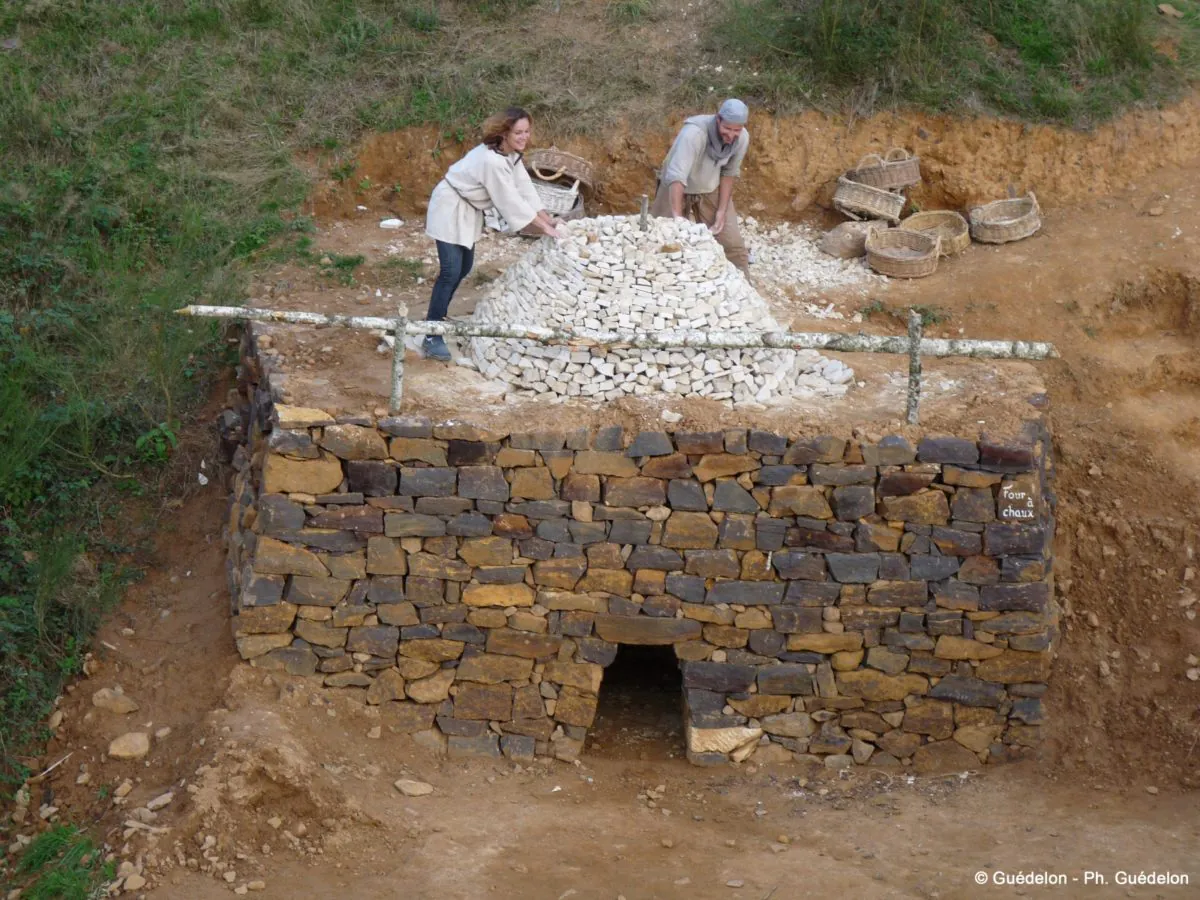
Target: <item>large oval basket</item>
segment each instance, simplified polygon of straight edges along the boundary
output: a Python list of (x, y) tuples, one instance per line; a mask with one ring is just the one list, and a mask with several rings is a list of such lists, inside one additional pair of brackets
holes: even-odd
[(868, 265), (875, 271), (890, 277), (915, 278), (928, 276), (936, 270), (939, 259), (940, 237), (921, 232), (893, 229), (888, 231), (873, 230), (868, 233), (865, 244)]
[(854, 219), (886, 219), (894, 224), (898, 222), (900, 214), (906, 201), (903, 195), (856, 182), (844, 176), (839, 176), (833, 200), (835, 208)]
[(536, 182), (541, 181), (555, 182), (565, 178), (579, 182), (585, 187), (591, 188), (595, 185), (594, 169), (591, 163), (581, 157), (553, 148), (529, 151), (524, 157), (524, 162)]
[(915, 185), (921, 181), (920, 164), (919, 158), (902, 148), (893, 148), (883, 157), (876, 154), (869, 154), (860, 160), (857, 167), (846, 174), (850, 179), (856, 182), (887, 190), (899, 189)]
[(971, 239), (967, 221), (957, 212), (946, 210), (917, 212), (902, 221), (899, 227), (905, 230), (936, 236), (941, 239), (940, 252), (943, 257), (959, 254), (970, 245)]
[(532, 184), (542, 203), (544, 209), (552, 215), (563, 216), (569, 213), (573, 209), (580, 198), (579, 189), (580, 182), (577, 180), (569, 187), (538, 180), (534, 177)]
[(1030, 191), (1026, 197), (992, 202), (969, 210), (970, 234), (974, 240), (987, 243), (1003, 243), (1028, 238), (1041, 228), (1041, 211), (1034, 192)]

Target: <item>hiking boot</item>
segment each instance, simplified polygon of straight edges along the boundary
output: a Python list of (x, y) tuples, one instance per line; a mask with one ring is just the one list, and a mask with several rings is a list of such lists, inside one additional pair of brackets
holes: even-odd
[(422, 345), (422, 350), (425, 357), (444, 362), (450, 361), (452, 356), (442, 336), (438, 335), (429, 335), (424, 338)]

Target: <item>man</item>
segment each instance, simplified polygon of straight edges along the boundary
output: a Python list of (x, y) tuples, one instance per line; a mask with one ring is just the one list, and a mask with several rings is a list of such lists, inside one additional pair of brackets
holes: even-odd
[(745, 273), (748, 266), (748, 253), (741, 236), (732, 199), (732, 191), (749, 143), (749, 134), (745, 127), (748, 117), (748, 107), (740, 100), (731, 98), (724, 101), (716, 115), (699, 115), (687, 119), (676, 138), (662, 167), (659, 184), (651, 212), (658, 217), (692, 217), (708, 226), (732, 263)]

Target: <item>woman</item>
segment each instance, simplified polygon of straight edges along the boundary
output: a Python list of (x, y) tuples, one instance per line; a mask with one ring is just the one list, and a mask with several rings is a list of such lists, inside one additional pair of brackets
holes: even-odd
[[(521, 108), (511, 107), (487, 119), (483, 128), (483, 142), (451, 166), (432, 193), (427, 213), (426, 234), (435, 239), (441, 270), (433, 286), (427, 317), (431, 322), (444, 320), (454, 292), (473, 266), (474, 246), (482, 233), (485, 211), (494, 205), (515, 233), (532, 224), (548, 236), (559, 238), (555, 220), (546, 213), (522, 163), (522, 155), (530, 138), (531, 126), (529, 114)], [(441, 335), (425, 336), (422, 348), (426, 357), (448, 362), (452, 357)]]

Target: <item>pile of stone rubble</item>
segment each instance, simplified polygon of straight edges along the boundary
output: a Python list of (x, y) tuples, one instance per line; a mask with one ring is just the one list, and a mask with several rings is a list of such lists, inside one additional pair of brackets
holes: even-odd
[[(646, 232), (641, 231), (637, 217), (603, 217), (566, 223), (562, 241), (543, 240), (504, 273), (474, 312), (474, 322), (485, 325), (571, 326), (602, 330), (717, 332), (743, 330), (782, 331), (765, 302), (728, 260), (706, 227), (672, 219), (650, 219)], [(471, 355), (481, 374), (542, 395), (614, 400), (626, 395), (645, 396), (656, 392), (742, 404), (821, 396), (841, 396), (853, 380), (853, 370), (814, 351), (752, 349), (702, 350), (692, 348), (665, 350), (620, 347), (578, 349), (510, 339), (474, 338), (470, 343)]]

